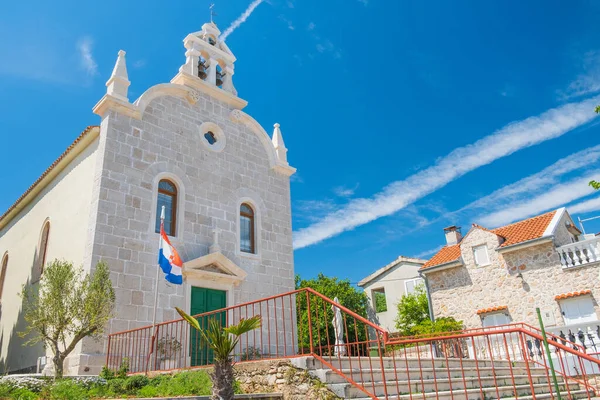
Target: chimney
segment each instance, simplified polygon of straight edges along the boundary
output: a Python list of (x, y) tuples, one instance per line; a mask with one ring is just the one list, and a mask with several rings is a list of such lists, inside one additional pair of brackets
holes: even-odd
[(453, 225), (445, 228), (444, 229), (445, 236), (446, 240), (448, 246), (457, 244), (460, 241), (462, 237), (461, 232), (461, 228)]

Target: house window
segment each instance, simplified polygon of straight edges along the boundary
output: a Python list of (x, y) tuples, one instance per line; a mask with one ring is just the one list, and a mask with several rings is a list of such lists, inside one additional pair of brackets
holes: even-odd
[(411, 279), (404, 281), (405, 289), (405, 295), (408, 295), (414, 293), (417, 287), (424, 284), (424, 280), (421, 278), (413, 278), (415, 279)]
[(503, 325), (510, 324), (511, 320), (508, 313), (501, 313), (495, 312), (497, 313), (491, 313), (485, 314), (481, 316), (482, 322), (483, 327), (487, 327)]
[(490, 264), (490, 262), (488, 252), (487, 245), (481, 245), (473, 247), (473, 251), (475, 260), (475, 264), (478, 266), (485, 266)]
[(39, 249), (39, 258), (38, 256), (39, 264), (38, 263), (39, 274), (38, 279), (34, 279), (37, 281), (41, 276), (43, 272), (44, 268), (46, 264), (46, 259), (48, 244), (50, 226), (50, 222), (46, 222), (43, 228)]
[(385, 290), (384, 288), (380, 288), (376, 289), (372, 289), (372, 297), (374, 306), (376, 313), (386, 312), (387, 310), (387, 303), (386, 299)]
[(595, 311), (592, 297), (588, 295), (565, 299), (560, 301), (560, 306), (564, 320), (566, 325), (578, 324), (597, 321), (597, 317)]
[(0, 273), (0, 301), (1, 303), (6, 273), (7, 271), (8, 257), (8, 253), (6, 253), (3, 258), (2, 261)]
[(254, 210), (248, 204), (244, 203), (240, 207), (240, 251), (248, 253), (255, 253), (255, 221)]
[(176, 228), (177, 194), (177, 188), (171, 181), (164, 179), (159, 181), (158, 189), (157, 204), (156, 221), (155, 232), (160, 233), (161, 216), (161, 212), (163, 205), (165, 208), (164, 229), (166, 234), (170, 236), (175, 236)]

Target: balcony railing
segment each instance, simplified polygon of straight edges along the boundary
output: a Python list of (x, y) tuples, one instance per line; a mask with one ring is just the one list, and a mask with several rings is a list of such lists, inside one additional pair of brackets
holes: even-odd
[(563, 268), (570, 268), (597, 262), (600, 262), (600, 237), (593, 237), (595, 238), (580, 241), (559, 247), (557, 249)]

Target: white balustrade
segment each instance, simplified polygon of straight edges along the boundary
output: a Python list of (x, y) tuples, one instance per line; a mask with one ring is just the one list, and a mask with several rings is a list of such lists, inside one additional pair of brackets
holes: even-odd
[(563, 268), (567, 268), (574, 267), (596, 262), (600, 262), (600, 237), (596, 237), (594, 238), (580, 241), (559, 247), (556, 249), (559, 255)]

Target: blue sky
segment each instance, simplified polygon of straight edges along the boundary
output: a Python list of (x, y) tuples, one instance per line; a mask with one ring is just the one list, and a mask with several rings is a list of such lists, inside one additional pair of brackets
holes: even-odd
[[(600, 99), (600, 3), (591, 1), (485, 1), (436, 2), (365, 0), (273, 0), (260, 4), (246, 21), (226, 41), (237, 57), (235, 83), (241, 97), (249, 101), (248, 111), (271, 133), (273, 123), (280, 122), (291, 164), (299, 170), (292, 183), (296, 271), (306, 278), (321, 272), (357, 281), (400, 255), (428, 257), (444, 242), (442, 227), (458, 223), (465, 232), (473, 221), (490, 228), (567, 204), (575, 216), (588, 217), (600, 214), (600, 200), (586, 184), (590, 177), (600, 177), (600, 121), (592, 111)], [(74, 139), (86, 126), (100, 123), (90, 109), (102, 96), (119, 49), (127, 50), (131, 100), (154, 84), (169, 81), (183, 61), (182, 39), (208, 20), (208, 2), (114, 1), (90, 4), (76, 1), (46, 2), (35, 0), (27, 3), (5, 2), (0, 8), (0, 100), (3, 155), (1, 209), (6, 209)], [(218, 26), (223, 30), (247, 8), (251, 1), (215, 1)], [(587, 230), (600, 231), (600, 224), (588, 223)]]

